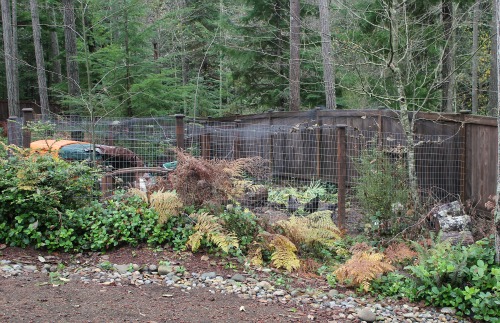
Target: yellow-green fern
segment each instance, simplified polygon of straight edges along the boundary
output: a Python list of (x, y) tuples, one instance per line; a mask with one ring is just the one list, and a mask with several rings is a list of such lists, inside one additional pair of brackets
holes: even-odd
[(275, 234), (269, 245), (274, 250), (271, 256), (271, 260), (273, 264), (276, 268), (284, 268), (289, 271), (291, 271), (300, 268), (300, 261), (296, 254), (297, 250), (296, 246), (286, 237), (279, 234)]
[(233, 247), (238, 249), (239, 245), (238, 240), (235, 234), (226, 232), (218, 221), (216, 217), (207, 213), (197, 214), (191, 215), (191, 217), (195, 218), (197, 222), (194, 228), (194, 232), (188, 239), (187, 246), (190, 246), (193, 252), (198, 250), (204, 237), (215, 244), (225, 252), (229, 252), (229, 249)]
[(328, 248), (334, 247), (335, 243), (340, 237), (340, 231), (331, 219), (331, 211), (319, 211), (304, 217), (291, 216), (288, 220), (282, 220), (277, 222), (276, 225), (281, 228), (286, 236), (292, 241), (297, 244), (305, 243), (310, 245), (315, 244), (320, 244)]
[(159, 216), (158, 221), (160, 224), (164, 223), (172, 216), (178, 216), (183, 206), (181, 201), (175, 192), (169, 191), (165, 192), (159, 191), (151, 194), (149, 198), (150, 207), (151, 207), (157, 212)]

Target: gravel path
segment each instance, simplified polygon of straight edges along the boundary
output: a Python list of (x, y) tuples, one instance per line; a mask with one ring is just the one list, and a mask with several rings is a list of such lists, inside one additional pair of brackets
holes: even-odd
[[(57, 311), (57, 321), (80, 321), (85, 319), (92, 321), (145, 321), (218, 322), (303, 321), (314, 320), (324, 322), (470, 322), (455, 316), (452, 308), (437, 309), (407, 304), (392, 300), (376, 301), (344, 294), (335, 289), (315, 288), (299, 288), (278, 286), (269, 279), (261, 279), (257, 276), (244, 273), (225, 273), (214, 271), (191, 271), (176, 261), (144, 265), (132, 263), (115, 263), (110, 261), (109, 256), (103, 255), (93, 264), (82, 264), (74, 263), (63, 266), (50, 256), (39, 256), (36, 262), (0, 259), (0, 286), (4, 301), (0, 305), (1, 321), (43, 321), (52, 321), (54, 317), (47, 319), (47, 310), (36, 306), (44, 303), (47, 308), (55, 296), (51, 293), (62, 293), (66, 312)], [(38, 313), (22, 312), (22, 305), (16, 311), (17, 305), (26, 303), (32, 309), (38, 308)], [(155, 315), (151, 315), (151, 305), (163, 309)], [(89, 312), (86, 297), (92, 299), (93, 311)], [(27, 293), (24, 297), (14, 298), (18, 291)], [(31, 299), (39, 291), (43, 291), (46, 295)], [(81, 297), (80, 301), (71, 302), (72, 296)], [(84, 290), (91, 294), (84, 297)], [(100, 310), (99, 305), (105, 306)]]

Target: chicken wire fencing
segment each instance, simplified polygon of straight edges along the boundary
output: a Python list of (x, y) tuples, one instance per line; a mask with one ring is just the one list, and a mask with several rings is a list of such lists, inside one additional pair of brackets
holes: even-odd
[[(48, 120), (33, 123), (32, 128), (9, 127), (9, 141), (21, 145), (30, 142), (71, 141), (69, 145), (57, 149), (68, 159), (87, 159), (99, 157), (109, 173), (124, 169), (136, 168), (132, 173), (118, 173), (102, 181), (106, 191), (126, 185), (143, 187), (144, 178), (162, 176), (175, 169), (177, 161), (174, 148), (179, 147), (195, 157), (213, 160), (233, 160), (243, 158), (254, 158), (257, 162), (253, 174), (245, 174), (245, 179), (256, 184), (267, 185), (270, 189), (263, 195), (258, 197), (247, 195), (240, 202), (249, 206), (272, 206), (295, 210), (293, 204), (297, 202), (300, 210), (312, 210), (306, 205), (317, 197), (320, 201), (311, 209), (327, 208), (339, 201), (338, 187), (345, 184), (346, 190), (343, 194), (349, 199), (359, 195), (356, 188), (361, 185), (381, 184), (381, 181), (400, 176), (408, 188), (407, 167), (410, 154), (406, 137), (401, 134), (364, 131), (349, 127), (324, 124), (303, 123), (298, 125), (258, 125), (241, 122), (217, 122), (209, 120), (188, 120), (181, 117), (143, 118), (90, 118), (74, 116), (55, 116)], [(443, 203), (459, 198), (464, 193), (464, 144), (461, 136), (413, 135), (415, 170), (420, 195)], [(386, 188), (397, 191), (404, 188), (396, 186)], [(24, 119), (19, 119), (16, 124), (21, 125)], [(377, 185), (372, 185), (372, 189), (377, 189)], [(289, 200), (291, 195), (296, 200)]]

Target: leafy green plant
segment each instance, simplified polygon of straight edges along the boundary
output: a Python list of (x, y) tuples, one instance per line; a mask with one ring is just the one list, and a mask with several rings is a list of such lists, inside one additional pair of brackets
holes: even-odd
[(356, 187), (356, 196), (362, 207), (368, 216), (364, 219), (368, 224), (367, 228), (371, 231), (384, 235), (398, 233), (401, 229), (402, 220), (407, 217), (405, 207), (407, 205), (409, 193), (405, 160), (401, 158), (392, 161), (383, 151), (375, 148), (364, 151), (355, 166), (360, 175)]
[(222, 222), (222, 226), (229, 232), (233, 232), (239, 240), (240, 249), (244, 252), (248, 251), (248, 246), (253, 242), (254, 242), (260, 230), (257, 217), (249, 210), (236, 206), (237, 207), (228, 208), (222, 213), (218, 217)]
[(424, 299), (427, 303), (437, 306), (450, 306), (456, 308), (459, 314), (471, 316), (476, 319), (494, 322), (500, 320), (500, 267), (494, 263), (494, 248), (489, 240), (483, 239), (469, 246), (452, 245), (447, 242), (437, 243), (431, 250), (420, 250), (420, 264), (406, 267), (415, 279), (417, 284), (416, 293), (416, 299)]

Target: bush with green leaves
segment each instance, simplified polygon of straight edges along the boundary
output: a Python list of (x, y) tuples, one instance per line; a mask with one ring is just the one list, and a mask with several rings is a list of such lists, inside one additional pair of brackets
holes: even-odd
[(471, 316), (475, 319), (491, 322), (498, 322), (500, 318), (500, 267), (494, 263), (494, 249), (490, 240), (483, 239), (469, 246), (452, 245), (447, 242), (440, 242), (430, 249), (419, 248), (419, 263), (405, 268), (409, 274), (405, 276), (396, 273), (392, 273), (375, 281), (371, 288), (373, 292), (380, 295), (406, 297), (413, 301), (423, 300), (428, 304), (435, 306), (450, 307), (456, 308), (458, 314)]
[[(96, 187), (99, 176), (99, 171), (89, 167), (85, 163), (69, 162), (56, 158), (49, 154), (41, 156), (35, 155), (24, 156), (22, 151), (13, 153), (11, 157), (0, 159), (0, 215), (0, 239), (11, 245), (23, 246), (32, 245), (41, 246), (49, 233), (59, 227), (66, 210), (78, 209), (97, 197), (100, 191)], [(60, 232), (61, 235), (67, 235), (69, 232)]]
[(240, 250), (244, 252), (248, 251), (247, 246), (254, 242), (259, 232), (260, 227), (258, 223), (258, 219), (250, 210), (242, 208), (238, 206), (228, 206), (225, 211), (218, 216), (222, 221), (223, 226), (227, 231), (235, 234), (238, 239)]
[(375, 148), (363, 152), (359, 160), (355, 165), (359, 175), (356, 185), (356, 197), (360, 204), (367, 214), (365, 220), (370, 224), (371, 228), (382, 234), (391, 234), (396, 233), (402, 229), (397, 225), (402, 222), (395, 218), (405, 215), (402, 209), (406, 206), (409, 196), (406, 164), (404, 158), (391, 159), (381, 150)]

